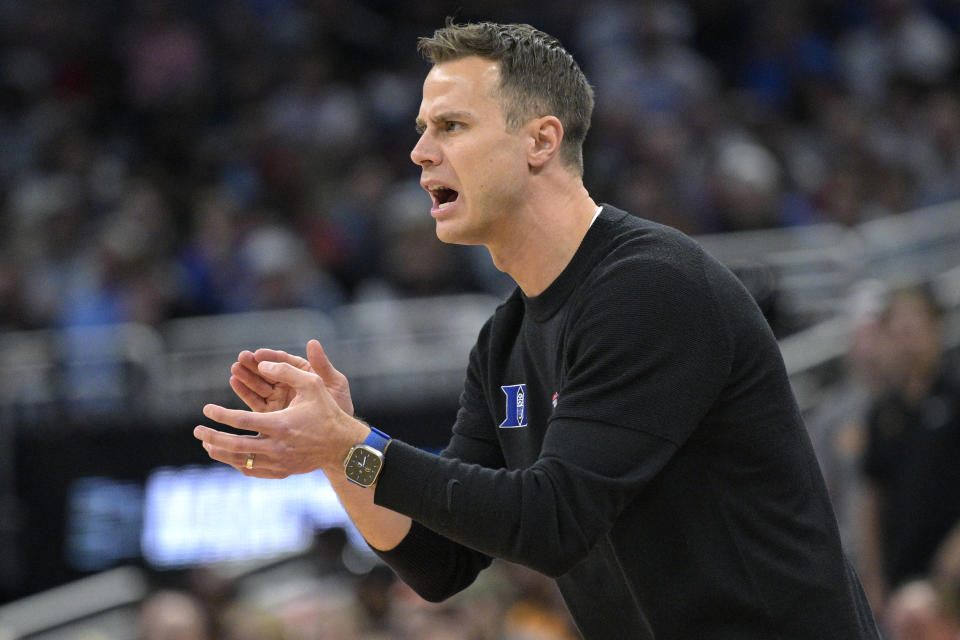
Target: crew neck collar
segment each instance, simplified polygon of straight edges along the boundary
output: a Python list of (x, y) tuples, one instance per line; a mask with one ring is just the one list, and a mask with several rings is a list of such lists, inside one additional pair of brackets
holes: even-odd
[(605, 246), (605, 241), (613, 222), (628, 214), (602, 203), (599, 207), (583, 240), (571, 260), (556, 279), (539, 295), (530, 297), (518, 290), (527, 309), (535, 321), (542, 322), (550, 318), (561, 308), (578, 284), (600, 258), (598, 250)]

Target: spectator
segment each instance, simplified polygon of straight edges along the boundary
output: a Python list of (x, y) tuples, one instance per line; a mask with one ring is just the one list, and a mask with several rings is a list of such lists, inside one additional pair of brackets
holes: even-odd
[(199, 602), (192, 596), (185, 592), (169, 590), (163, 590), (150, 595), (141, 606), (140, 621), (140, 640), (213, 640), (209, 631), (209, 622)]
[(891, 598), (887, 617), (891, 640), (956, 640), (960, 635), (960, 620), (950, 608), (944, 594), (935, 589), (929, 582), (918, 580), (906, 584), (899, 588)]
[(197, 195), (193, 213), (192, 228), (175, 263), (177, 298), (180, 313), (184, 315), (199, 315), (220, 313), (226, 309), (227, 299), (234, 286), (237, 268), (235, 253), (238, 242), (240, 218), (240, 204), (224, 189), (211, 189)]
[(820, 401), (807, 422), (833, 504), (845, 549), (855, 563), (859, 560), (859, 526), (858, 511), (863, 492), (862, 460), (867, 438), (867, 419), (870, 408), (880, 394), (885, 391), (887, 383), (886, 372), (887, 344), (881, 331), (879, 319), (884, 303), (885, 285), (878, 281), (865, 281), (850, 296), (847, 314), (849, 332), (842, 379)]
[(328, 310), (342, 302), (342, 294), (335, 280), (318, 266), (310, 255), (303, 240), (285, 226), (268, 223), (251, 231), (239, 246), (240, 263), (239, 267), (244, 279), (252, 282), (252, 286), (233, 289), (228, 309), (234, 311), (311, 307)]
[(737, 135), (719, 139), (711, 182), (712, 201), (709, 215), (713, 220), (717, 231), (731, 231), (774, 227), (783, 225), (782, 178), (782, 169), (779, 162), (772, 153), (757, 141)]
[(846, 84), (859, 96), (875, 104), (883, 102), (893, 80), (901, 77), (928, 86), (944, 81), (955, 66), (956, 44), (946, 26), (931, 15), (918, 0), (883, 0), (868, 5), (869, 21), (846, 34), (839, 44), (839, 53)]
[(510, 640), (575, 640), (579, 636), (573, 623), (554, 584), (542, 575), (518, 565), (506, 565), (507, 576), (518, 592), (504, 613), (504, 636)]
[(865, 586), (878, 612), (882, 611), (889, 593), (906, 582), (926, 575), (939, 548), (960, 521), (960, 423), (960, 381), (943, 353), (941, 311), (932, 294), (923, 288), (908, 288), (893, 293), (881, 319), (885, 339), (893, 346), (890, 363), (892, 390), (873, 406), (870, 414), (864, 467), (868, 484), (864, 505), (862, 561)]
[(921, 157), (916, 159), (917, 171), (920, 178), (917, 188), (917, 199), (920, 204), (943, 202), (960, 197), (960, 95), (955, 91), (938, 91), (929, 95), (923, 107), (925, 117), (922, 121), (924, 125), (921, 135), (923, 143), (916, 146), (915, 154)]
[[(140, 0), (126, 13), (56, 0), (44, 4), (4, 4), (0, 53), (0, 146), (0, 223), (15, 257), (3, 270), (4, 300), (18, 287), (23, 299), (13, 326), (50, 327), (70, 316), (156, 320), (254, 306), (230, 275), (237, 268), (216, 256), (248, 236), (235, 216), (211, 218), (210, 192), (228, 193), (230, 212), (276, 211), (276, 226), (305, 240), (320, 270), (336, 278), (337, 301), (370, 293), (367, 284), (397, 279), (394, 256), (410, 252), (393, 244), (428, 246), (397, 230), (395, 215), (382, 215), (390, 185), (404, 183), (412, 138), (393, 126), (416, 105), (419, 83), (415, 59), (398, 59), (399, 40), (441, 20), (442, 8), (429, 2), (414, 10), (357, 6), (338, 16), (286, 3), (215, 3), (207, 9), (152, 0)], [(958, 111), (950, 80), (956, 70), (956, 12), (938, 3), (886, 0), (859, 13), (852, 9), (825, 14), (812, 2), (755, 12), (745, 1), (721, 5), (673, 0), (637, 6), (611, 1), (588, 8), (566, 0), (544, 11), (526, 2), (500, 11), (515, 19), (553, 24), (577, 46), (598, 88), (597, 116), (588, 146), (588, 187), (649, 217), (693, 233), (835, 221), (846, 225), (957, 197)], [(504, 291), (503, 283), (469, 252), (448, 275), (444, 290)], [(122, 215), (134, 194), (152, 193), (162, 215), (153, 221)], [(144, 259), (122, 260), (137, 237), (155, 237), (139, 223), (166, 227)], [(390, 282), (400, 295), (416, 295), (418, 284)], [(117, 294), (103, 292), (103, 277), (117, 284)]]

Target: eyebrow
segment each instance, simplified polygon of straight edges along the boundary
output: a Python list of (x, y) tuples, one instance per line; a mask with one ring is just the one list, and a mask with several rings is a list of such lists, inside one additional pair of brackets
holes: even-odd
[[(430, 119), (434, 122), (441, 122), (455, 120), (467, 120), (472, 119), (472, 115), (468, 111), (454, 110), (440, 112)], [(426, 122), (418, 116), (415, 121), (415, 124), (418, 130), (422, 130), (426, 128)]]

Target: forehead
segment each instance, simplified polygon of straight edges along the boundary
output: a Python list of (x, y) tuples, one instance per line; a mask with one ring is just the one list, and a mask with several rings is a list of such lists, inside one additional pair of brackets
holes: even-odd
[(474, 56), (441, 63), (433, 66), (423, 84), (423, 100), (421, 106), (421, 116), (427, 117), (426, 112), (451, 109), (464, 110), (481, 110), (492, 106), (499, 109), (499, 94), (500, 70), (497, 62)]

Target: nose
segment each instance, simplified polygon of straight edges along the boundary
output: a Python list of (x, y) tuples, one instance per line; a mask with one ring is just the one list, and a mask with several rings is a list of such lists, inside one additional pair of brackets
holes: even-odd
[(413, 163), (422, 167), (439, 164), (440, 159), (439, 150), (437, 146), (431, 139), (429, 132), (423, 132), (411, 152), (410, 156)]

